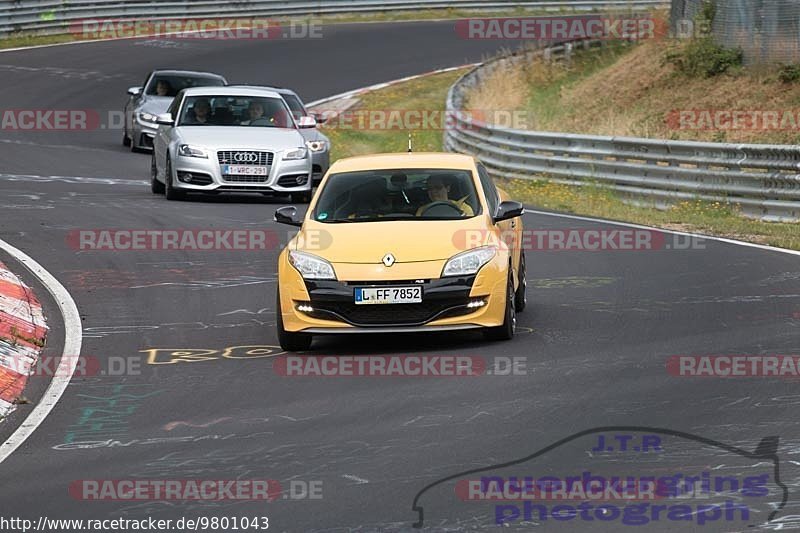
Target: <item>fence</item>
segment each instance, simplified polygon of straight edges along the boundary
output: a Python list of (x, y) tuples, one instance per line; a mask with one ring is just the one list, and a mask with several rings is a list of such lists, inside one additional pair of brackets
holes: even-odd
[(68, 33), (70, 24), (87, 19), (150, 19), (242, 17), (267, 17), (401, 11), (442, 8), (475, 9), (515, 9), (519, 7), (555, 10), (588, 11), (603, 9), (620, 9), (641, 10), (664, 4), (664, 0), (549, 0), (517, 1), (505, 0), (497, 1), (475, 0), (425, 1), (403, 0), (326, 0), (318, 1), (298, 0), (292, 1), (274, 0), (129, 0), (124, 2), (97, 0), (12, 0), (0, 2), (0, 38), (15, 32), (33, 32), (45, 34)]
[[(800, 63), (800, 3), (795, 0), (713, 0), (716, 12), (711, 30), (717, 44), (730, 48), (742, 48), (746, 65), (761, 63), (774, 62), (789, 64)], [(671, 21), (673, 31), (679, 33), (687, 33), (702, 5), (707, 0), (672, 0)]]
[[(447, 97), (447, 115), (454, 118), (454, 126), (445, 131), (444, 142), (446, 150), (470, 154), (479, 158), (495, 177), (532, 179), (537, 175), (548, 175), (555, 181), (575, 185), (594, 184), (612, 189), (631, 199), (660, 207), (683, 199), (697, 199), (738, 204), (745, 215), (771, 221), (798, 221), (800, 215), (800, 146), (696, 142), (573, 134), (509, 129), (473, 120), (461, 111), (466, 91), (475, 86), (492, 70), (510, 62), (530, 60), (528, 53), (495, 60), (473, 69), (452, 86)], [(568, 43), (530, 54), (549, 54), (554, 60), (570, 53), (576, 45)], [(599, 43), (584, 42), (582, 46), (592, 46)]]

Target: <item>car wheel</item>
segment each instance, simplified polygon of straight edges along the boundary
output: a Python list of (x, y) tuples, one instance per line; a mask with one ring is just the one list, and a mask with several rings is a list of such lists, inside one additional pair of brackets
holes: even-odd
[(157, 174), (157, 167), (155, 153), (153, 153), (151, 160), (151, 192), (155, 194), (164, 194), (165, 190), (165, 185), (158, 181), (156, 176)]
[(170, 157), (168, 156), (166, 161), (165, 178), (165, 193), (167, 200), (180, 200), (184, 198), (184, 194), (183, 191), (176, 190), (173, 185), (173, 175)]
[(513, 283), (513, 276), (509, 272), (507, 288), (507, 296), (505, 308), (504, 321), (501, 326), (488, 328), (484, 331), (485, 337), (489, 340), (508, 340), (512, 339), (515, 333), (516, 327), (515, 294)]
[(522, 312), (526, 307), (527, 299), (526, 265), (524, 252), (521, 252), (520, 259), (520, 264), (518, 270), (518, 274), (519, 282), (517, 290), (515, 294), (515, 310), (517, 313)]
[(311, 192), (309, 191), (299, 193), (291, 193), (291, 203), (309, 203), (311, 199)]
[(126, 147), (130, 147), (132, 143), (131, 144), (131, 139), (128, 137), (127, 130), (124, 130), (123, 134), (122, 145)]
[(307, 334), (288, 332), (284, 329), (282, 318), (280, 294), (280, 290), (278, 287), (276, 301), (277, 330), (279, 345), (284, 350), (292, 352), (308, 350), (312, 343), (312, 336)]

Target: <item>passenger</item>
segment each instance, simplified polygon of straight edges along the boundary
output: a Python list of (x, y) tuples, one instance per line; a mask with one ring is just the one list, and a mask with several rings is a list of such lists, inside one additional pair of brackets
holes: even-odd
[(251, 101), (248, 107), (248, 113), (249, 119), (241, 122), (241, 125), (247, 126), (250, 125), (269, 125), (269, 120), (264, 116), (265, 112), (263, 104), (257, 101)]

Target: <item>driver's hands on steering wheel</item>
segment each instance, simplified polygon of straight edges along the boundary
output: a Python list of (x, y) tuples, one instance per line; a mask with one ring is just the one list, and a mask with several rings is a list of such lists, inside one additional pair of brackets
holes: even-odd
[(441, 207), (450, 208), (455, 211), (461, 216), (467, 215), (466, 211), (462, 206), (455, 202), (451, 200), (442, 200), (440, 201), (434, 201), (420, 207), (417, 211), (416, 216), (422, 216), (430, 210), (436, 207)]

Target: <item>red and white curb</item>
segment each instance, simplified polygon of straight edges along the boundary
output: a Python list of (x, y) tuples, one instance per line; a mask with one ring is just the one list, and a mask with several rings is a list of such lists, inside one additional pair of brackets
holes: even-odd
[(35, 366), (45, 340), (47, 329), (41, 305), (29, 288), (0, 261), (0, 418), (5, 417), (15, 409), (15, 401), (21, 396), (30, 373)]

